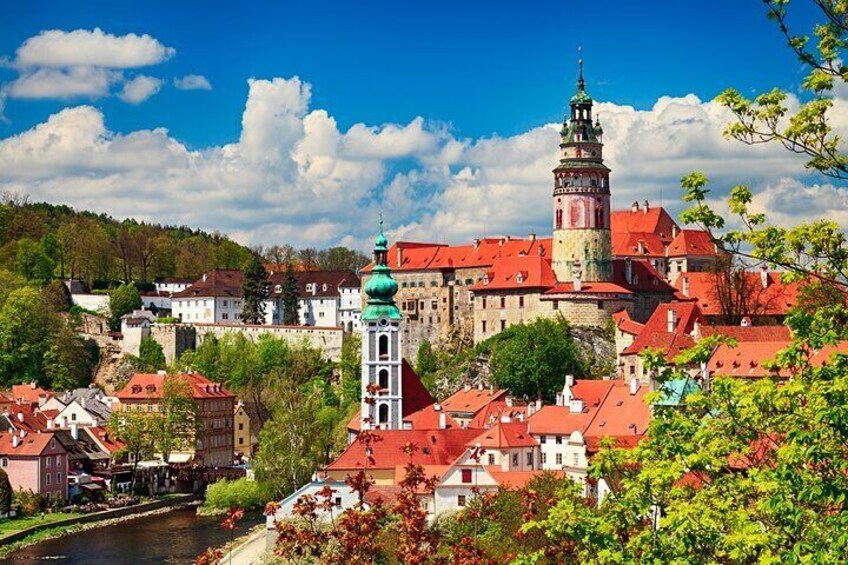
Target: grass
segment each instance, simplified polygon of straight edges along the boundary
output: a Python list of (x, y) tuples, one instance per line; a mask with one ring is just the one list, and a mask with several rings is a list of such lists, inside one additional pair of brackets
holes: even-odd
[(82, 515), (79, 513), (60, 513), (46, 513), (43, 518), (39, 515), (18, 518), (4, 519), (0, 520), (0, 539), (6, 536), (28, 528), (42, 524), (47, 524), (66, 519), (76, 517)]

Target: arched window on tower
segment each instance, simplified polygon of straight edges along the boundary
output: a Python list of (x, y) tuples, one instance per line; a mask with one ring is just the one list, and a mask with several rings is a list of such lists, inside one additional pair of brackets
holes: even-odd
[(389, 406), (386, 404), (381, 404), (378, 409), (378, 423), (382, 424), (384, 423), (388, 423), (389, 419)]
[(384, 360), (388, 359), (389, 351), (389, 340), (387, 335), (380, 335), (378, 339), (378, 352), (379, 358)]
[(384, 390), (389, 390), (389, 373), (387, 369), (381, 369), (378, 374), (378, 383), (380, 387)]
[(555, 221), (556, 229), (561, 229), (562, 227), (562, 220), (563, 214), (561, 209), (557, 209), (556, 212), (556, 217)]

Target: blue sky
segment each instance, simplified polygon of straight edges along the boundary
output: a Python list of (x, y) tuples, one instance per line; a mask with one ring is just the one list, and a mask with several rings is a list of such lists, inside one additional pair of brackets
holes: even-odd
[[(557, 161), (558, 128), (575, 85), (577, 46), (582, 45), (588, 85), (604, 127), (614, 207), (649, 198), (679, 212), (679, 179), (696, 168), (711, 177), (718, 200), (739, 182), (753, 186), (755, 205), (783, 224), (826, 215), (848, 226), (848, 191), (806, 173), (802, 160), (775, 146), (751, 148), (724, 138), (721, 131), (734, 117), (711, 100), (730, 85), (750, 95), (779, 86), (796, 94), (804, 72), (757, 0), (716, 0), (707, 5), (681, 1), (519, 2), (188, 2), (45, 2), (31, 0), (4, 6), (0, 30), (0, 191), (125, 217), (222, 231), (247, 244), (348, 245), (366, 249), (382, 211), (391, 238), (462, 242), (483, 235), (551, 232), (551, 169)], [(804, 30), (813, 22), (812, 1), (795, 0), (790, 21)], [(840, 133), (848, 134), (848, 100), (837, 98), (831, 118)], [(177, 88), (176, 81), (191, 75), (196, 89)]]
[[(313, 84), (314, 105), (331, 110), (343, 129), (358, 121), (405, 123), (417, 116), (449, 123), (459, 136), (511, 135), (560, 118), (573, 84), (577, 46), (582, 44), (591, 94), (597, 99), (646, 108), (662, 95), (695, 94), (707, 100), (729, 85), (751, 92), (778, 86), (791, 89), (802, 74), (790, 52), (775, 48), (781, 41), (776, 28), (767, 21), (761, 1), (717, 0), (708, 4), (681, 1), (529, 2), (278, 2), (185, 2), (46, 2), (30, 0), (7, 5), (0, 21), (0, 54), (11, 56), (23, 41), (44, 29), (102, 29), (111, 34), (146, 33), (175, 49), (177, 54), (154, 70), (161, 78), (192, 73), (207, 76), (214, 90), (181, 92), (169, 87), (144, 104), (130, 107), (113, 98), (96, 101), (116, 131), (162, 126), (193, 148), (222, 143), (238, 138), (248, 79), (297, 75)], [(0, 126), (0, 136), (22, 131), (67, 104), (67, 100), (49, 101), (9, 101), (6, 112), (9, 122)], [(11, 79), (15, 73), (5, 70), (0, 78)], [(796, 13), (795, 22), (804, 23), (804, 14)]]

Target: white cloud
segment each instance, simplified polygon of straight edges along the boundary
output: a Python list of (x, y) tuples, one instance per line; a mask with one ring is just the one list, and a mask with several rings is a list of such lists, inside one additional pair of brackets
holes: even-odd
[[(64, 99), (82, 97), (94, 100), (110, 95), (113, 88), (124, 80), (123, 70), (159, 64), (174, 56), (174, 48), (167, 47), (151, 36), (131, 34), (116, 36), (96, 28), (92, 31), (80, 29), (72, 31), (52, 30), (44, 31), (26, 40), (17, 50), (9, 66), (18, 71), (18, 77), (0, 88), (0, 93), (4, 98), (35, 99)], [(117, 96), (128, 103), (137, 104), (147, 99), (161, 89), (161, 79), (140, 75), (123, 84), (123, 89)]]
[(126, 82), (118, 96), (122, 100), (131, 104), (139, 104), (157, 93), (161, 88), (163, 81), (157, 78), (144, 75), (139, 75)]
[(11, 98), (43, 99), (48, 98), (67, 98), (81, 96), (92, 98), (98, 98), (108, 95), (111, 86), (122, 78), (121, 72), (108, 69), (92, 67), (72, 67), (67, 69), (43, 68), (24, 74), (6, 86), (5, 91)]
[(121, 36), (106, 33), (98, 28), (91, 30), (78, 29), (73, 31), (53, 30), (44, 31), (26, 40), (16, 51), (16, 56), (12, 64), (18, 68), (41, 67), (61, 68), (65, 67), (82, 66), (126, 69), (154, 65), (165, 61), (175, 54), (175, 49), (167, 47), (154, 38), (146, 34), (138, 35), (132, 33)]
[[(441, 125), (417, 118), (407, 124), (355, 125), (343, 132), (327, 110), (311, 108), (311, 86), (297, 78), (251, 79), (238, 141), (193, 152), (162, 129), (119, 134), (109, 130), (100, 111), (85, 105), (61, 111), (33, 129), (0, 141), (0, 189), (28, 193), (33, 197), (113, 214), (221, 230), (247, 243), (289, 242), (296, 245), (326, 246), (339, 243), (366, 247), (372, 238), (377, 214), (382, 211), (391, 225), (390, 237), (457, 242), (488, 234), (550, 234), (552, 170), (558, 160), (559, 124), (546, 124), (512, 137), (458, 138)], [(779, 222), (827, 215), (848, 225), (848, 197), (843, 187), (803, 184), (803, 159), (775, 146), (750, 147), (723, 139), (721, 130), (732, 117), (718, 105), (689, 96), (678, 98), (663, 97), (647, 111), (608, 103), (597, 104), (605, 131), (605, 148), (615, 206), (624, 208), (634, 199), (657, 201), (662, 193), (665, 204), (679, 209), (679, 178), (698, 168), (713, 179), (714, 196), (722, 197), (733, 184), (747, 183), (756, 190), (755, 204), (768, 208)], [(848, 104), (835, 105), (833, 119), (836, 127), (848, 127)]]
[(182, 90), (211, 90), (212, 86), (208, 79), (202, 75), (190, 74), (180, 78), (175, 77), (173, 83), (176, 88)]

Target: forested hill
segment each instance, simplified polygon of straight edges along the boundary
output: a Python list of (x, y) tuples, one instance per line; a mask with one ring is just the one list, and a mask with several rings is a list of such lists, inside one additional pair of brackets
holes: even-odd
[(128, 219), (119, 221), (105, 214), (76, 210), (68, 206), (29, 202), (26, 197), (0, 194), (0, 269), (14, 271), (29, 281), (45, 281), (55, 278), (79, 278), (94, 286), (107, 286), (114, 281), (150, 282), (159, 277), (198, 278), (202, 273), (217, 268), (241, 268), (253, 252), (260, 254), (271, 269), (281, 269), (289, 262), (302, 269), (357, 269), (367, 263), (367, 257), (356, 251), (341, 247), (319, 250), (310, 248), (297, 250), (286, 244), (252, 250), (233, 241), (219, 232), (210, 233), (184, 226), (165, 226)]

